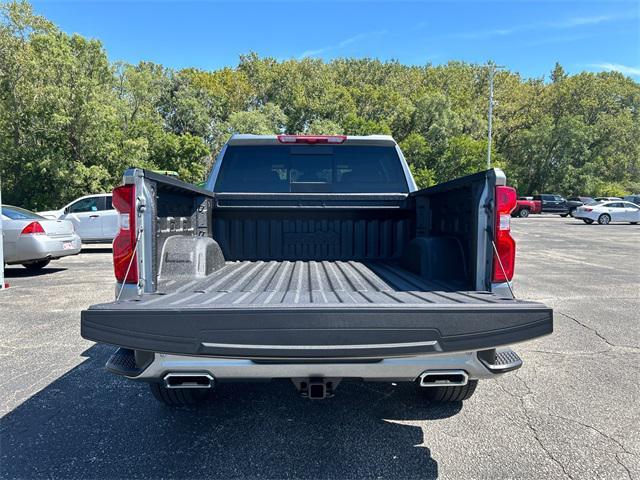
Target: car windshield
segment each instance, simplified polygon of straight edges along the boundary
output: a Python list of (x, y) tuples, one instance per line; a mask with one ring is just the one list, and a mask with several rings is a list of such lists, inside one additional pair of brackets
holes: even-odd
[(397, 151), (394, 146), (380, 146), (346, 145), (339, 146), (323, 145), (261, 145), (257, 146), (229, 146), (224, 156), (214, 191), (219, 192), (281, 193), (403, 193), (408, 192), (408, 186)]
[(45, 218), (33, 212), (18, 207), (3, 205), (2, 208), (2, 215), (12, 220), (40, 220)]

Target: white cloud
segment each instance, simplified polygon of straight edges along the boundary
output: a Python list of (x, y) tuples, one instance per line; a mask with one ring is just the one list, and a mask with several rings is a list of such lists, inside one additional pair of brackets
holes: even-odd
[(535, 30), (542, 30), (549, 29), (562, 30), (573, 29), (586, 26), (591, 26), (609, 22), (634, 18), (638, 18), (638, 12), (630, 11), (623, 14), (615, 14), (588, 16), (583, 16), (569, 17), (563, 20), (550, 22), (535, 22), (527, 24), (516, 25), (511, 27), (477, 31), (473, 32), (465, 32), (452, 35), (456, 38), (469, 39), (475, 39), (486, 38), (510, 35), (516, 33)]
[(589, 64), (588, 67), (595, 68), (602, 70), (609, 71), (616, 71), (622, 73), (626, 75), (635, 76), (640, 76), (640, 66), (636, 66), (636, 67), (619, 64), (613, 63), (607, 63), (603, 63)]
[(339, 42), (337, 44), (314, 49), (307, 50), (298, 56), (299, 59), (320, 55), (329, 51), (342, 49), (352, 44), (374, 37), (388, 34), (388, 30), (379, 30), (360, 34), (350, 37)]
[(576, 17), (571, 17), (559, 22), (550, 22), (546, 25), (553, 28), (571, 28), (590, 25), (595, 25), (620, 19), (624, 18), (627, 16), (615, 15), (597, 15), (599, 16)]

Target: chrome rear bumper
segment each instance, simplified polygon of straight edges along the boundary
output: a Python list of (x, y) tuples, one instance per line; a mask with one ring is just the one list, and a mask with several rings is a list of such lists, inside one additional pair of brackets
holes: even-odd
[(371, 381), (415, 381), (424, 371), (441, 370), (458, 370), (466, 372), (470, 380), (495, 378), (497, 372), (489, 370), (478, 357), (476, 352), (463, 352), (461, 353), (437, 354), (398, 358), (391, 358), (373, 362), (314, 363), (290, 362), (258, 362), (246, 359), (232, 359), (162, 354), (156, 354), (154, 360), (139, 375), (130, 378), (141, 380), (155, 380), (164, 378), (167, 373), (187, 373), (196, 371), (209, 374), (217, 380), (243, 380), (250, 381), (302, 377), (353, 378)]

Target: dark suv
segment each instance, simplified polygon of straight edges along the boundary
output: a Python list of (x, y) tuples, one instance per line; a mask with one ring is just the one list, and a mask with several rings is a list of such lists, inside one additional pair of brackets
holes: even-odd
[(583, 205), (583, 201), (571, 199), (570, 201), (560, 195), (554, 194), (541, 194), (533, 196), (533, 199), (541, 201), (542, 207), (542, 213), (555, 213), (560, 214), (563, 218), (573, 213), (576, 208)]
[(629, 195), (624, 197), (623, 200), (634, 203), (634, 204), (639, 205), (640, 205), (640, 194), (636, 194), (634, 195)]

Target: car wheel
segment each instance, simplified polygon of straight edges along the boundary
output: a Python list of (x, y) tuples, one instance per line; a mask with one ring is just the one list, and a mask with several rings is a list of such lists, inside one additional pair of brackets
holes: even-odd
[(568, 216), (570, 214), (566, 213), (563, 213), (565, 214), (560, 214), (560, 216), (564, 218)]
[(640, 222), (629, 222), (633, 225), (635, 225), (639, 223)]
[(149, 387), (154, 398), (165, 405), (173, 407), (186, 406), (190, 406), (200, 404), (207, 400), (210, 396), (210, 389), (189, 389), (185, 388), (169, 389), (160, 383), (149, 383)]
[(598, 220), (598, 224), (603, 225), (607, 225), (610, 223), (611, 219), (611, 217), (607, 214), (603, 214), (599, 216)]
[(593, 224), (594, 221), (591, 219), (583, 219), (584, 223), (588, 224), (590, 224), (588, 225)]
[(575, 211), (575, 209), (571, 209), (569, 212), (569, 216), (574, 217)]
[(34, 272), (40, 271), (50, 263), (50, 259), (45, 259), (47, 260), (42, 260), (31, 263), (25, 264), (22, 265), (28, 270)]
[(522, 218), (526, 218), (529, 216), (530, 212), (528, 209), (523, 209), (519, 211), (518, 215)]
[(425, 397), (432, 402), (457, 402), (469, 399), (475, 392), (478, 382), (477, 380), (469, 380), (467, 384), (462, 386), (450, 386), (428, 387), (419, 387), (423, 392)]

